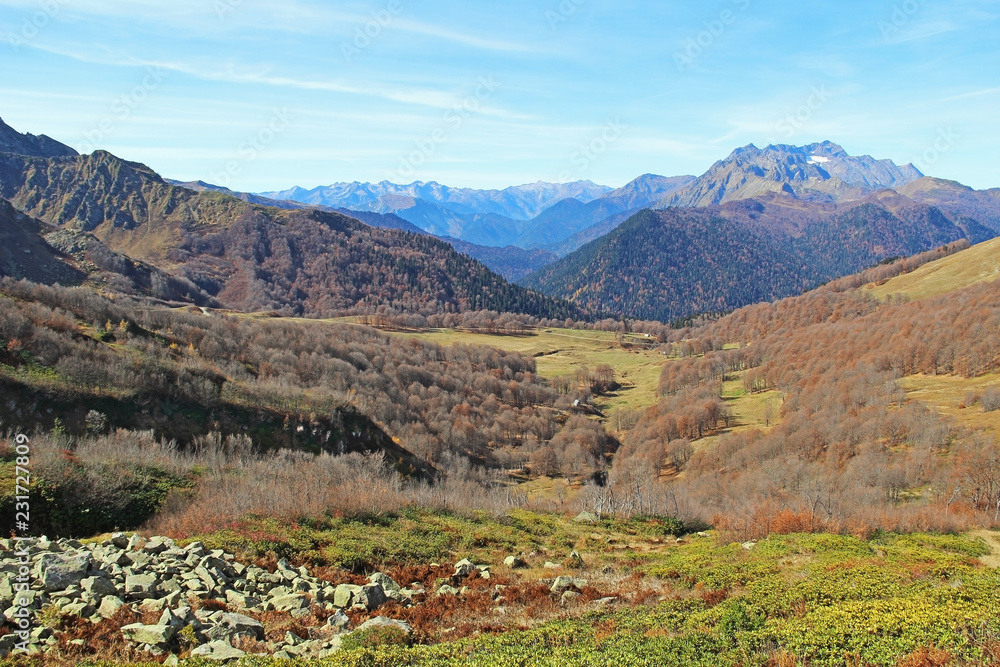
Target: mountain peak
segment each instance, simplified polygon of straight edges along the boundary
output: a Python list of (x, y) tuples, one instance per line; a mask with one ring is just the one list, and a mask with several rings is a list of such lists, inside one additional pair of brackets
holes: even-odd
[(8, 125), (0, 117), (0, 153), (12, 153), (26, 156), (47, 158), (60, 157), (73, 157), (78, 155), (77, 151), (45, 135), (34, 135), (26, 133), (20, 133)]
[(827, 140), (802, 146), (778, 144), (761, 149), (752, 144), (734, 150), (729, 157), (713, 165), (708, 172), (685, 188), (659, 202), (661, 208), (706, 206), (775, 193), (818, 201), (845, 201), (861, 199), (880, 189), (901, 187), (922, 177), (921, 172), (911, 165), (898, 166), (890, 160), (877, 160), (868, 155), (852, 156), (839, 144)]

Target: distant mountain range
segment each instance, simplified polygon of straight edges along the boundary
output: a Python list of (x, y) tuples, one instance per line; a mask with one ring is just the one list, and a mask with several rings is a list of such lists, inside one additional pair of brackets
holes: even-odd
[(19, 133), (0, 122), (0, 200), (0, 210), (0, 273), (62, 282), (113, 285), (119, 291), (249, 310), (272, 309), (309, 315), (381, 308), (424, 313), (488, 309), (562, 318), (601, 313), (667, 320), (783, 297), (895, 256), (908, 255), (963, 239), (976, 242), (1000, 235), (1000, 189), (977, 191), (957, 183), (923, 176), (916, 168), (866, 156), (852, 157), (835, 143), (739, 148), (700, 177), (643, 175), (617, 191), (585, 181), (564, 185), (540, 183), (501, 190), (454, 189), (438, 184), (342, 184), (325, 188), (256, 194), (234, 192), (203, 182), (168, 182), (144, 165), (124, 161), (102, 150), (83, 156), (50, 138)]
[(400, 197), (418, 199), (443, 206), (459, 214), (494, 214), (516, 220), (529, 220), (556, 202), (569, 198), (579, 199), (584, 202), (599, 198), (611, 191), (610, 187), (597, 185), (589, 181), (560, 184), (540, 182), (497, 190), (480, 190), (464, 188), (451, 188), (435, 182), (417, 182), (407, 185), (398, 185), (385, 181), (379, 183), (340, 183), (308, 190), (298, 187), (283, 191), (260, 193), (265, 197), (282, 200), (291, 200), (307, 204), (368, 211), (385, 212), (384, 197)]

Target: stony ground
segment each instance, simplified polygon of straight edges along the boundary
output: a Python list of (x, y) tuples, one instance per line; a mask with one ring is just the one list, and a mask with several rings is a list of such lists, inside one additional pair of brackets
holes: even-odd
[[(44, 538), (21, 542), (0, 540), (2, 550), (0, 595), (7, 624), (16, 627), (19, 609), (26, 608), (43, 621), (26, 630), (30, 653), (48, 653), (85, 648), (86, 639), (71, 637), (81, 623), (112, 626), (131, 655), (143, 655), (176, 664), (182, 654), (226, 663), (250, 653), (285, 658), (325, 658), (341, 649), (344, 639), (357, 632), (397, 633), (403, 640), (415, 631), (406, 621), (372, 615), (352, 631), (346, 611), (371, 614), (393, 602), (393, 609), (412, 607), (431, 597), (464, 596), (473, 582), (480, 592), (492, 577), (489, 566), (463, 560), (455, 564), (451, 576), (436, 577), (431, 591), (422, 580), (402, 585), (381, 572), (370, 575), (366, 582), (333, 584), (311, 575), (305, 567), (296, 568), (281, 559), (274, 571), (238, 562), (233, 555), (220, 550), (209, 550), (199, 541), (179, 548), (170, 538), (117, 534), (102, 542), (86, 544), (73, 540), (50, 541)], [(580, 596), (588, 581), (560, 575), (549, 586), (551, 594), (566, 602)], [(0, 637), (0, 657), (8, 656), (25, 637), (14, 632)], [(499, 604), (506, 585), (495, 584), (490, 597)], [(525, 565), (519, 557), (507, 557), (505, 567), (515, 569)], [(27, 566), (27, 588), (17, 585)], [(299, 621), (300, 633), (287, 629)]]

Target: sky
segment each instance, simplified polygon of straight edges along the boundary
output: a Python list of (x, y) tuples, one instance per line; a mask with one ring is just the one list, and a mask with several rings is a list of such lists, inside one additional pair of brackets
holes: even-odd
[(739, 146), (835, 140), (849, 152), (913, 163), (926, 173), (980, 188), (1000, 187), (1000, 0), (847, 0), (803, 2), (755, 0), (570, 0), (317, 2), (304, 0), (0, 0), (0, 118), (22, 132), (45, 133), (86, 153), (98, 148), (148, 165), (170, 179), (207, 181), (251, 193), (352, 181), (437, 181), (454, 187), (500, 188), (524, 183), (586, 180), (617, 187), (644, 173), (699, 175)]

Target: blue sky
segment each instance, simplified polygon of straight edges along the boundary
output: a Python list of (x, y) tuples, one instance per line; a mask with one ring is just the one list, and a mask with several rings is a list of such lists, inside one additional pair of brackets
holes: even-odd
[(1000, 46), (1000, 0), (847, 0), (800, 3), (759, 0), (658, 1), (620, 0), (481, 1), (387, 0), (344, 2), (229, 0), (0, 0), (0, 117), (20, 131), (45, 133), (81, 149), (103, 148), (174, 178), (208, 180), (249, 192), (343, 181), (435, 180), (455, 186), (500, 187), (530, 182), (588, 179), (616, 187), (643, 173), (699, 174), (739, 145), (836, 140), (850, 152), (914, 163), (929, 174), (958, 180), (978, 188), (1000, 187)]

